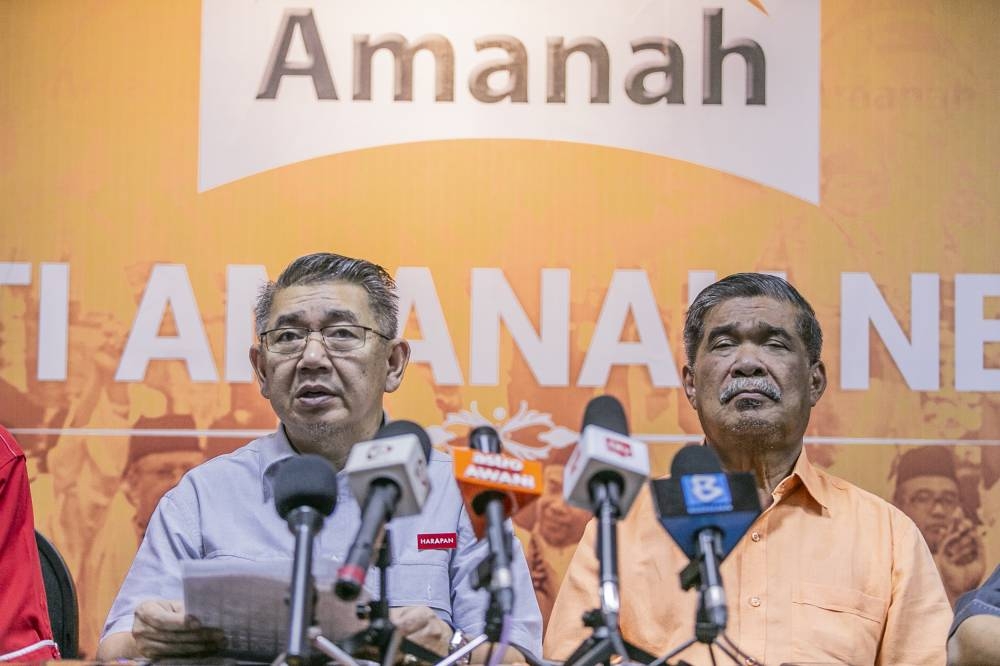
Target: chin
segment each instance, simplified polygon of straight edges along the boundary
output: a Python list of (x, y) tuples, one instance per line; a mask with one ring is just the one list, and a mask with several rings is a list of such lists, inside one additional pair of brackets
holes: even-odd
[(321, 441), (337, 434), (345, 430), (347, 424), (342, 421), (311, 421), (309, 422), (299, 423), (295, 424), (295, 429), (301, 432), (307, 433), (309, 437), (315, 441)]
[(742, 445), (762, 450), (776, 448), (782, 448), (785, 438), (785, 430), (777, 423), (756, 417), (747, 416), (734, 423), (730, 429), (730, 433), (741, 440)]
[(757, 433), (763, 434), (771, 432), (778, 432), (780, 429), (778, 425), (771, 421), (758, 417), (750, 415), (744, 415), (734, 424), (733, 431), (746, 434)]

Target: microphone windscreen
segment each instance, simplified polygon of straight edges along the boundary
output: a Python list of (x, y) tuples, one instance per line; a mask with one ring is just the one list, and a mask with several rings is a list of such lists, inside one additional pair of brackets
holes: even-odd
[(481, 426), (474, 429), (469, 436), (469, 448), (485, 453), (492, 453), (497, 454), (501, 453), (502, 447), (498, 433), (492, 426)]
[(717, 454), (709, 446), (696, 444), (683, 446), (674, 457), (671, 464), (671, 478), (677, 478), (693, 474), (708, 474), (722, 472), (722, 466)]
[(374, 438), (375, 440), (384, 439), (407, 435), (413, 435), (417, 437), (420, 443), (425, 460), (429, 459), (432, 446), (430, 439), (424, 428), (411, 421), (405, 420), (397, 420), (389, 422), (379, 429)]
[(630, 436), (626, 417), (621, 403), (611, 395), (603, 395), (591, 399), (587, 405), (585, 410), (581, 432), (589, 425), (595, 425), (627, 437)]
[(311, 507), (324, 516), (330, 515), (336, 503), (337, 495), (337, 481), (335, 469), (326, 459), (314, 454), (303, 454), (287, 459), (278, 469), (273, 483), (274, 499), (277, 512), (284, 520), (293, 509), (305, 506)]

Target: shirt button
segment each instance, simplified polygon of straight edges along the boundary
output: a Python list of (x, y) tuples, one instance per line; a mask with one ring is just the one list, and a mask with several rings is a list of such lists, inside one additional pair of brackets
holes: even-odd
[(759, 532), (755, 531), (751, 533), (751, 537), (752, 541), (757, 542), (761, 541), (761, 536)]
[(753, 607), (758, 607), (761, 605), (761, 601), (759, 597), (757, 596), (752, 596), (749, 601), (750, 605)]

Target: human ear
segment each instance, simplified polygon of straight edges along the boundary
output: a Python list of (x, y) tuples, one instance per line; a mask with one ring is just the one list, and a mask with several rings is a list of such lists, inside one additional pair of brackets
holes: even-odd
[(825, 365), (822, 361), (818, 361), (810, 367), (810, 389), (809, 393), (811, 406), (815, 406), (825, 391), (827, 384), (827, 379)]
[(390, 347), (387, 359), (387, 372), (385, 386), (385, 392), (390, 393), (398, 389), (402, 381), (410, 357), (411, 351), (409, 343), (400, 337), (387, 343)]
[(696, 389), (694, 379), (694, 371), (689, 365), (685, 364), (682, 370), (682, 378), (684, 390), (687, 398), (692, 407), (696, 410), (698, 410)]
[(249, 349), (249, 358), (259, 385), (261, 394), (265, 399), (269, 399), (269, 384), (266, 363), (266, 355), (258, 345), (252, 345)]

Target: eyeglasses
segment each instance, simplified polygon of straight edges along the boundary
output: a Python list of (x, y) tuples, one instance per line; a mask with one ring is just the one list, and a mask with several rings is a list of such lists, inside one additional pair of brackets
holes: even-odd
[(273, 353), (290, 355), (303, 353), (311, 333), (319, 333), (324, 347), (331, 352), (346, 352), (356, 350), (365, 346), (369, 331), (386, 340), (393, 339), (381, 333), (372, 328), (360, 325), (347, 325), (339, 324), (324, 327), (318, 330), (301, 327), (287, 327), (272, 329), (261, 334), (260, 339), (267, 350)]
[(946, 512), (952, 511), (959, 505), (959, 496), (955, 493), (949, 492), (945, 492), (938, 495), (929, 490), (919, 490), (910, 496), (909, 501), (912, 504), (923, 509), (930, 509), (936, 504), (940, 504)]

